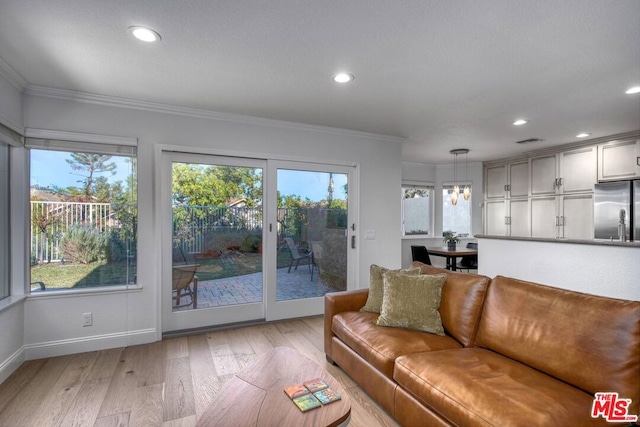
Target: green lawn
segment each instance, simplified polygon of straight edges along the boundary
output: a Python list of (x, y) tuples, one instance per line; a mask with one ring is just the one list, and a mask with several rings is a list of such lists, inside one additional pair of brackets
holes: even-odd
[[(98, 286), (99, 283), (104, 286), (126, 284), (127, 274), (126, 263), (93, 263), (88, 265), (51, 263), (31, 266), (31, 282), (43, 282), (47, 288), (82, 288)], [(255, 253), (241, 253), (237, 252), (222, 258), (212, 258), (194, 259), (191, 263), (200, 264), (197, 274), (200, 280), (210, 280), (228, 277), (250, 274), (262, 271), (262, 255)], [(290, 257), (289, 252), (279, 252), (278, 257), (278, 269), (289, 265)], [(136, 268), (135, 264), (129, 267), (129, 283), (133, 283)]]

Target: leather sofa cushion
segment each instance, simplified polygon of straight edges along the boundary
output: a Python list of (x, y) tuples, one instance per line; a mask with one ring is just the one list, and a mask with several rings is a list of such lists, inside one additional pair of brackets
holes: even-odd
[(472, 345), (477, 331), (486, 292), (491, 279), (483, 275), (461, 273), (439, 268), (417, 262), (413, 262), (412, 267), (420, 267), (423, 274), (435, 275), (445, 273), (447, 277), (442, 292), (442, 296), (439, 310), (446, 333), (452, 336), (466, 347)]
[(474, 348), (466, 348), (400, 356), (396, 361), (394, 379), (405, 389), (427, 406), (455, 425), (476, 426), (576, 426), (607, 425), (602, 418), (594, 419), (590, 417), (593, 396), (520, 363), (486, 349)]
[(487, 348), (528, 365), (593, 394), (602, 391), (615, 391), (623, 398), (632, 399), (632, 412), (637, 413), (640, 407), (640, 302), (607, 298), (570, 291), (499, 276), (492, 281), (488, 291), (475, 345)]
[(459, 342), (448, 336), (440, 336), (424, 332), (400, 328), (379, 326), (375, 324), (379, 314), (366, 312), (342, 312), (334, 316), (332, 330), (335, 335), (364, 359), (382, 373), (389, 378), (393, 377), (394, 362), (398, 356), (414, 353), (451, 348), (462, 348)]

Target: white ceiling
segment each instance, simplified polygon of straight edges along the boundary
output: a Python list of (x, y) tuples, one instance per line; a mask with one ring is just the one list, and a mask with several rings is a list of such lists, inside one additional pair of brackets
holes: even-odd
[[(640, 95), (625, 95), (625, 90), (640, 83), (640, 0), (169, 0), (0, 0), (0, 58), (28, 84), (209, 110), (405, 137), (403, 160), (431, 163), (451, 162), (450, 149), (470, 148), (469, 161), (491, 160), (577, 140), (576, 133), (590, 131), (593, 138), (640, 129)], [(133, 25), (147, 25), (162, 34), (162, 42), (151, 46), (133, 39), (126, 30)], [(356, 75), (350, 85), (337, 85), (330, 80), (333, 73), (344, 70)], [(533, 137), (547, 140), (522, 146), (513, 142)], [(517, 128), (510, 123), (517, 118), (527, 118), (531, 123)]]

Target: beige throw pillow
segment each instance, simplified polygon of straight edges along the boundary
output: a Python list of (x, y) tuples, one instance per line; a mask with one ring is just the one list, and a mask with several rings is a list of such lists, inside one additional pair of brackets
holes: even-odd
[(383, 275), (384, 296), (380, 315), (376, 324), (382, 326), (401, 327), (423, 331), (443, 336), (444, 330), (440, 314), (438, 310), (440, 305), (443, 286), (446, 280), (446, 274), (430, 275), (411, 275), (388, 272)]
[(359, 311), (367, 312), (380, 313), (383, 299), (383, 274), (390, 271), (412, 275), (418, 275), (422, 273), (420, 268), (392, 270), (373, 264), (370, 267), (370, 284), (368, 296), (365, 306)]

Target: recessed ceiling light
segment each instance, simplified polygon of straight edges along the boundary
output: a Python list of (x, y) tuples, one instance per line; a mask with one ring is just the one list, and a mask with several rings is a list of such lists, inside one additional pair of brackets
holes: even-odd
[(582, 133), (577, 134), (576, 137), (580, 138), (584, 138), (592, 135), (591, 134), (591, 133), (582, 132)]
[(518, 126), (526, 124), (528, 121), (523, 119), (519, 119), (515, 121), (514, 120), (513, 125)]
[(161, 36), (155, 31), (151, 29), (144, 27), (137, 26), (133, 26), (128, 29), (131, 34), (138, 39), (145, 42), (155, 42), (161, 40)]
[(636, 86), (628, 89), (625, 93), (628, 94), (635, 94), (640, 93), (640, 86)]
[(339, 83), (346, 83), (350, 82), (354, 80), (354, 76), (352, 74), (346, 73), (339, 73), (333, 76), (333, 78), (334, 82)]

